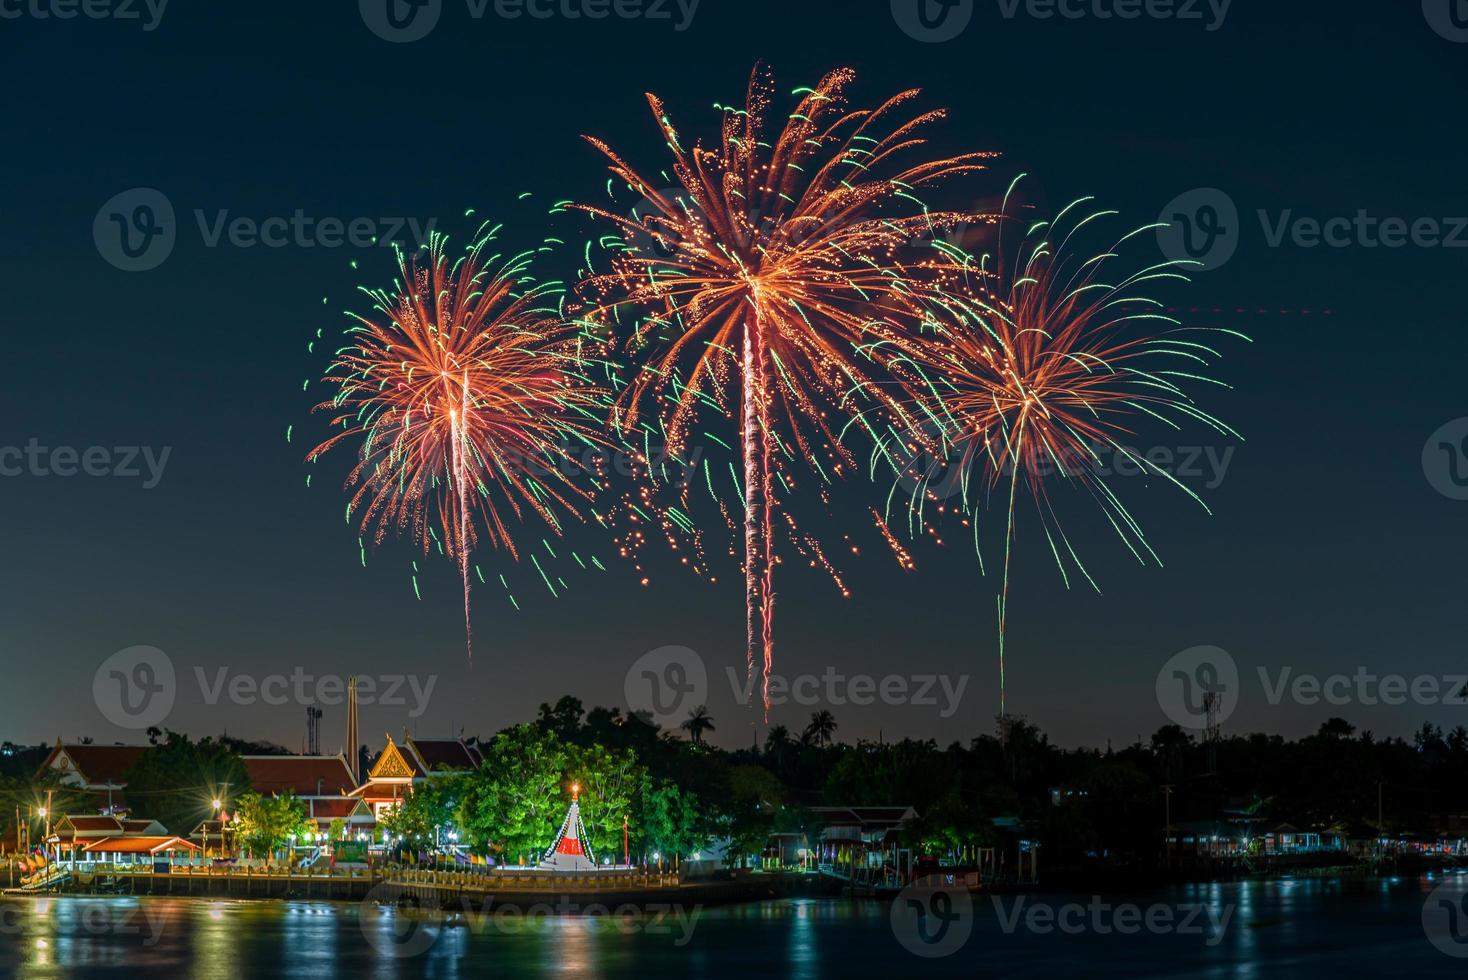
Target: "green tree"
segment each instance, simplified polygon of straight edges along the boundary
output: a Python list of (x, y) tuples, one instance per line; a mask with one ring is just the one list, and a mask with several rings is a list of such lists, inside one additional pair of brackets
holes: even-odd
[(526, 856), (538, 856), (539, 851), (548, 846), (557, 827), (551, 825), (563, 815), (567, 796), (563, 781), (569, 748), (553, 734), (532, 724), (523, 724), (499, 734), (484, 750), (485, 763), (466, 779), (458, 816), (472, 846), (502, 851), (506, 862), (514, 863)]
[(705, 734), (716, 729), (713, 720), (706, 705), (700, 705), (690, 710), (688, 719), (683, 722), (680, 727), (688, 732), (693, 743), (697, 745), (703, 745)]
[(646, 773), (630, 750), (612, 751), (601, 745), (593, 745), (585, 748), (572, 748), (567, 754), (563, 779), (580, 785), (580, 811), (590, 845), (597, 858), (621, 854), (623, 821), (631, 815), (635, 797), (642, 785)]
[(830, 710), (822, 710), (812, 714), (811, 723), (807, 727), (805, 731), (808, 740), (823, 747), (830, 746), (838, 726)]
[(761, 854), (774, 828), (775, 817), (783, 804), (784, 788), (772, 773), (758, 765), (734, 766), (729, 772), (729, 794), (727, 807), (721, 822), (724, 835), (730, 839), (728, 854), (731, 859), (739, 860)]
[(315, 833), (315, 827), (308, 818), (306, 804), (290, 793), (266, 797), (252, 791), (240, 796), (236, 802), (231, 826), (238, 846), (253, 855), (267, 855), (273, 860), (274, 853), (296, 840), (304, 840)]
[(169, 730), (162, 744), (149, 748), (126, 774), (126, 800), (132, 815), (158, 820), (172, 833), (187, 835), (202, 821), (214, 816), (212, 801), (218, 798), (226, 809), (252, 788), (242, 759), (228, 747), (207, 737), (196, 743), (184, 735)]
[(693, 794), (682, 790), (673, 782), (646, 776), (641, 790), (639, 815), (634, 832), (639, 853), (649, 855), (653, 853), (686, 857), (708, 845), (709, 835), (702, 830), (703, 820), (697, 797)]
[(380, 822), (382, 828), (414, 848), (426, 845), (446, 844), (450, 839), (449, 835), (458, 831), (460, 806), (466, 797), (470, 775), (457, 773), (436, 778), (417, 785), (402, 803), (388, 812)]

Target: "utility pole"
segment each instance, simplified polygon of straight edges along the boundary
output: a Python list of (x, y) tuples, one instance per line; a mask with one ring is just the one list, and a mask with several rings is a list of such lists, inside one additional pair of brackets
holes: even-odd
[(1166, 783), (1162, 788), (1164, 793), (1165, 807), (1164, 846), (1166, 869), (1171, 872), (1172, 832), (1170, 813), (1170, 800), (1174, 786)]
[(1378, 833), (1377, 842), (1378, 857), (1382, 850), (1382, 840), (1384, 836), (1383, 803), (1383, 789), (1384, 783), (1378, 780), (1378, 812), (1377, 829)]

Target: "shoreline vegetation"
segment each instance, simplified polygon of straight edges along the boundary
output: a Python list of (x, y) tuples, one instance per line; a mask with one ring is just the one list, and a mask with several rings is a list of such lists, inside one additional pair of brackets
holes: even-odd
[[(1468, 809), (1468, 729), (1424, 726), (1409, 740), (1375, 737), (1336, 717), (1300, 740), (1256, 733), (1206, 740), (1170, 724), (1122, 749), (1063, 749), (1020, 717), (1003, 718), (995, 733), (944, 746), (919, 740), (841, 742), (837, 718), (823, 710), (799, 733), (778, 725), (750, 748), (722, 749), (708, 742), (718, 723), (705, 706), (694, 706), (677, 728), (566, 697), (540, 707), (535, 720), (470, 739), (483, 763), (418, 783), (402, 805), (380, 816), (371, 863), (409, 869), (471, 863), (470, 873), (536, 863), (577, 790), (590, 851), (644, 873), (681, 871), (688, 882), (714, 870), (731, 880), (781, 872), (829, 870), (830, 861), (879, 872), (887, 889), (934, 872), (960, 873), (984, 889), (1053, 888), (1081, 882), (1113, 887), (1317, 872), (1322, 867), (1392, 874), (1456, 865), (1468, 852), (1458, 824)], [(154, 731), (120, 794), (127, 809), (185, 836), (205, 818), (212, 787), (228, 785), (232, 856), (289, 868), (301, 859), (296, 840), (321, 837), (292, 796), (263, 796), (250, 790), (240, 755), (287, 752), (272, 745)], [(36, 816), (37, 802), (50, 798), (53, 814), (95, 812), (96, 799), (35, 770), (42, 750), (6, 744), (0, 754), (0, 830), (8, 850), (26, 836), (39, 843), (49, 826)], [(832, 838), (825, 811), (833, 807), (910, 809), (911, 817), (872, 841)], [(362, 772), (374, 760), (361, 750)]]

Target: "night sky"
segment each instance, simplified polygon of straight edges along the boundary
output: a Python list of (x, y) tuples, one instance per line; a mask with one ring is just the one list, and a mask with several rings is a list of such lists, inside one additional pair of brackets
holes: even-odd
[[(1155, 479), (1118, 482), (1167, 567), (1139, 567), (1084, 499), (1066, 499), (1061, 513), (1104, 593), (1064, 588), (1030, 510), (1022, 511), (1009, 637), (1009, 705), (1065, 744), (1123, 744), (1166, 723), (1153, 684), (1169, 656), (1200, 643), (1228, 649), (1245, 675), (1242, 699), (1224, 729), (1303, 734), (1334, 713), (1386, 735), (1468, 720), (1464, 706), (1271, 706), (1255, 668), (1316, 674), (1465, 672), (1463, 555), (1468, 505), (1436, 491), (1423, 469), (1423, 447), (1437, 428), (1468, 414), (1462, 292), (1468, 249), (1269, 246), (1259, 216), (1439, 218), (1468, 215), (1463, 175), (1468, 48), (1436, 33), (1418, 3), (1234, 2), (1217, 31), (1204, 21), (1005, 18), (998, 0), (980, 0), (967, 31), (946, 43), (921, 43), (900, 30), (886, 1), (703, 0), (687, 31), (668, 20), (472, 19), (463, 0), (447, 0), (438, 28), (419, 42), (391, 45), (368, 31), (355, 3), (172, 2), (153, 31), (134, 20), (39, 19), (14, 0), (0, 0), (4, 73), (0, 446), (172, 447), (161, 480), (23, 475), (0, 479), (1, 739), (139, 741), (101, 716), (90, 693), (94, 671), (113, 652), (142, 643), (167, 651), (180, 677), (168, 728), (302, 743), (304, 707), (205, 704), (194, 672), (437, 675), (430, 709), (365, 708), (363, 740), (411, 725), (421, 734), (492, 733), (568, 692), (591, 704), (623, 704), (623, 675), (642, 653), (673, 643), (697, 650), (709, 667), (717, 742), (748, 745), (758, 713), (733, 703), (724, 668), (743, 663), (743, 598), (734, 567), (711, 587), (652, 551), (646, 589), (594, 526), (572, 528), (566, 546), (604, 556), (609, 572), (567, 574), (568, 594), (553, 600), (531, 568), (481, 554), (484, 570), (510, 576), (520, 612), (495, 584), (475, 591), (476, 660), (467, 663), (454, 566), (390, 540), (359, 564), (355, 530), (343, 523), (342, 461), (318, 468), (308, 490), (303, 454), (326, 430), (301, 382), (321, 373), (357, 284), (386, 285), (395, 272), (386, 249), (207, 246), (194, 216), (418, 217), (464, 240), (467, 208), (505, 219), (507, 243), (585, 238), (585, 221), (544, 215), (556, 199), (602, 200), (607, 172), (580, 134), (599, 134), (653, 173), (667, 158), (641, 94), (659, 92), (688, 140), (716, 129), (715, 102), (738, 103), (757, 59), (772, 65), (782, 95), (840, 65), (858, 69), (857, 101), (869, 104), (913, 85), (953, 113), (935, 132), (939, 150), (1001, 150), (990, 173), (956, 189), (977, 207), (1025, 171), (1034, 199), (1052, 209), (1085, 194), (1139, 226), (1192, 188), (1223, 189), (1242, 215), (1237, 252), (1225, 266), (1162, 293), (1192, 323), (1240, 329), (1256, 342), (1228, 344), (1219, 375), (1234, 387), (1201, 392), (1205, 405), (1244, 433), (1220, 486), (1202, 491), (1214, 516)], [(982, 579), (967, 544), (916, 545), (917, 572), (902, 574), (861, 514), (880, 489), (853, 480), (829, 526), (852, 529), (864, 553), (841, 561), (856, 597), (843, 601), (823, 574), (788, 564), (778, 578), (777, 665), (783, 673), (971, 675), (957, 712), (945, 719), (933, 706), (832, 706), (842, 737), (963, 739), (991, 731), (998, 704), (993, 573)], [(177, 247), (158, 269), (124, 273), (99, 256), (92, 225), (105, 201), (136, 186), (162, 190), (178, 214)], [(1143, 445), (1231, 447), (1200, 428), (1142, 433)], [(341, 744), (344, 709), (326, 707), (324, 745)], [(802, 728), (814, 706), (786, 706), (770, 721)]]

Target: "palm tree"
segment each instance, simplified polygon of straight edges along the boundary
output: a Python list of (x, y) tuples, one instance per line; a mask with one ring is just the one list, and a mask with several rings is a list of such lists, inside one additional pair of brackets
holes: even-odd
[(822, 710), (812, 714), (812, 719), (804, 734), (811, 741), (828, 748), (838, 727), (830, 710)]
[(715, 730), (715, 726), (706, 705), (700, 705), (690, 710), (688, 719), (681, 724), (681, 728), (689, 732), (692, 742), (698, 745), (703, 745), (703, 737), (705, 733)]

